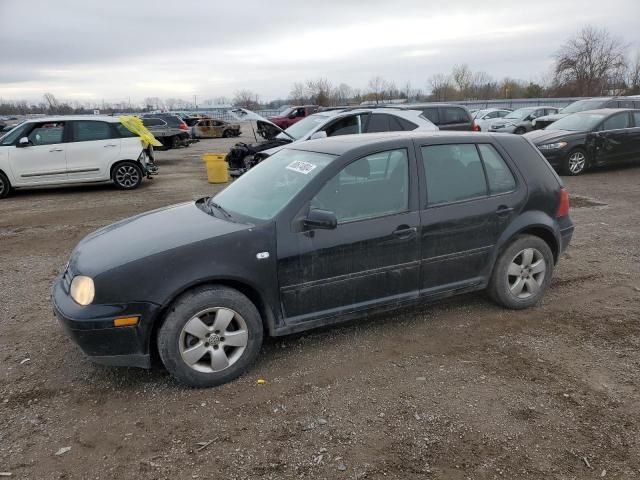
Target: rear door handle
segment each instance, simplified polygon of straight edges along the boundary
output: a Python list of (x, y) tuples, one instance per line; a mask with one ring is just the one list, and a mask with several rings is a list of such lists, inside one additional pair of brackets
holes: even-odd
[(415, 227), (410, 227), (407, 225), (402, 225), (392, 232), (393, 235), (397, 237), (402, 239), (407, 238), (409, 238), (417, 233), (417, 228)]
[(495, 213), (499, 216), (505, 216), (513, 212), (514, 209), (512, 207), (508, 207), (504, 205), (500, 206), (499, 206)]
[(112, 147), (116, 147), (118, 145), (110, 144), (106, 144), (108, 145), (104, 145), (104, 148)]
[(50, 152), (61, 152), (64, 150), (62, 149), (51, 149)]

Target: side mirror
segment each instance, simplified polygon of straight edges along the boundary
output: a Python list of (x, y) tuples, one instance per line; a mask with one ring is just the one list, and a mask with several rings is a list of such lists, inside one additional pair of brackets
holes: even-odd
[(325, 138), (327, 138), (327, 134), (326, 131), (317, 131), (310, 136), (310, 140)]
[(28, 137), (22, 137), (18, 142), (17, 147), (20, 148), (28, 147), (30, 144)]
[(318, 209), (312, 209), (304, 220), (303, 222), (304, 226), (310, 229), (335, 229), (337, 226), (337, 218), (334, 212)]

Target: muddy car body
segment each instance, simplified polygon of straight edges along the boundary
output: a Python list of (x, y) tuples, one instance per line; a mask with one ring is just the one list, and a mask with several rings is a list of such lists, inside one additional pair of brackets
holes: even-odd
[(215, 138), (223, 138), (236, 137), (241, 134), (241, 126), (237, 123), (231, 123), (221, 120), (208, 118), (204, 118), (197, 121), (194, 125), (190, 127), (192, 138), (196, 139)]

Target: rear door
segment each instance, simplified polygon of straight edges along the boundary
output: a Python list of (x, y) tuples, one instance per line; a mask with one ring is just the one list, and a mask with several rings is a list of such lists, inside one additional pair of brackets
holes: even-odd
[(72, 142), (68, 144), (67, 157), (68, 180), (87, 181), (104, 180), (109, 178), (111, 165), (119, 159), (121, 148), (121, 140), (110, 123), (102, 121), (83, 120), (72, 122)]
[(410, 141), (405, 141), (406, 147), (379, 152), (356, 159), (343, 166), (310, 197), (308, 207), (334, 211), (338, 220), (337, 228), (330, 230), (296, 231), (286, 229), (278, 232), (278, 272), (283, 310), (288, 322), (294, 323), (365, 309), (379, 304), (416, 298), (418, 289), (419, 259), (417, 196), (417, 179), (415, 162)]
[(456, 138), (452, 143), (417, 143), (419, 160), (420, 177), (425, 187), (421, 189), (421, 226), (420, 231), (421, 255), (420, 294), (426, 296), (481, 284), (489, 275), (493, 253), (497, 240), (525, 201), (526, 191), (515, 170), (509, 166), (503, 151), (497, 145), (490, 143), (477, 144)]
[[(66, 161), (69, 133), (69, 122), (43, 122), (33, 124), (30, 130), (24, 130), (30, 145), (23, 147), (14, 146), (9, 149), (9, 162), (11, 170), (19, 185), (53, 183), (67, 180), (67, 165)], [(17, 144), (20, 139), (15, 139)]]

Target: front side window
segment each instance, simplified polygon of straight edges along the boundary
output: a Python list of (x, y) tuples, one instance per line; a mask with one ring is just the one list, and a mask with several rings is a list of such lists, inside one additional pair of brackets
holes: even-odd
[(36, 145), (43, 145), (58, 144), (63, 142), (64, 126), (64, 122), (49, 122), (47, 123), (39, 124), (29, 133), (28, 137), (31, 144)]
[(506, 164), (504, 160), (492, 145), (488, 144), (480, 144), (479, 148), (484, 164), (490, 192), (493, 195), (510, 192), (516, 188), (516, 183), (512, 173)]
[(378, 217), (403, 212), (408, 210), (409, 161), (407, 151), (403, 149), (389, 151), (373, 154), (355, 161), (348, 165), (329, 181), (311, 201), (311, 208), (328, 210), (335, 213), (339, 223)]
[(626, 111), (622, 113), (616, 114), (610, 117), (603, 122), (602, 129), (606, 131), (609, 130), (614, 130), (628, 128), (630, 127), (629, 116)]
[(232, 214), (238, 214), (256, 219), (265, 220), (271, 219), (287, 205), (313, 178), (335, 159), (334, 155), (290, 149), (283, 149), (270, 156), (268, 160), (260, 163), (247, 172), (214, 197), (214, 201)]
[(487, 195), (487, 186), (481, 160), (475, 145), (471, 144), (453, 144), (449, 145), (438, 145), (421, 147), (427, 186), (427, 199), (429, 205), (434, 205), (462, 201), (485, 196)]
[(74, 141), (78, 142), (103, 140), (110, 139), (112, 135), (111, 129), (108, 123), (99, 121), (77, 121), (74, 125), (75, 128)]

